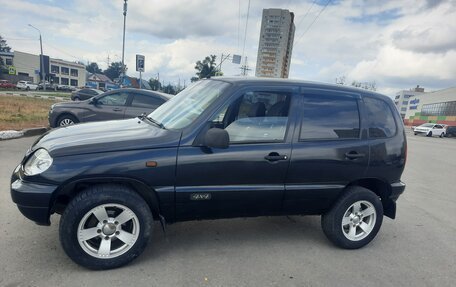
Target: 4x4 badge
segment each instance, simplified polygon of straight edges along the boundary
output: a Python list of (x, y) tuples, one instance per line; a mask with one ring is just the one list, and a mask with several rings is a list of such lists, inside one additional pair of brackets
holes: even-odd
[(210, 200), (211, 198), (211, 194), (209, 193), (192, 193), (190, 197), (191, 200)]

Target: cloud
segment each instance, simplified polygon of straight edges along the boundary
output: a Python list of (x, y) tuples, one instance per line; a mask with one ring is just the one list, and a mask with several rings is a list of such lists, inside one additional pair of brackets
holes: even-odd
[[(334, 83), (336, 77), (346, 76), (348, 81), (376, 81), (380, 90), (387, 92), (409, 88), (418, 84), (426, 87), (443, 88), (453, 85), (456, 78), (456, 61), (455, 57), (456, 39), (456, 2), (423, 0), (416, 1), (400, 0), (394, 1), (356, 0), (334, 1), (320, 14), (326, 1), (297, 1), (266, 0), (251, 2), (247, 32), (245, 53), (253, 76), (256, 63), (262, 8), (287, 8), (295, 14), (296, 31), (291, 64), (290, 77), (299, 79), (321, 81)], [(160, 71), (160, 78), (174, 83), (180, 78), (189, 80), (194, 73), (195, 62), (210, 54), (238, 54), (242, 53), (244, 32), (248, 1), (196, 0), (190, 1), (168, 0), (128, 1), (128, 8), (125, 59), (130, 75), (136, 75), (134, 68), (135, 54), (144, 54), (146, 58), (146, 71), (143, 78), (154, 77)], [(65, 1), (43, 2), (20, 0), (12, 1), (0, 0), (0, 23), (3, 35), (14, 49), (25, 52), (38, 53), (39, 49), (34, 31), (26, 25), (28, 21), (41, 29), (45, 51), (52, 57), (74, 60), (94, 61), (106, 68), (107, 56), (113, 61), (120, 61), (122, 53), (122, 30), (123, 26), (122, 1), (69, 0)], [(222, 65), (225, 75), (236, 75), (240, 73), (239, 66), (226, 62)], [(239, 2), (241, 18), (239, 22)], [(8, 40), (22, 38), (26, 40)]]

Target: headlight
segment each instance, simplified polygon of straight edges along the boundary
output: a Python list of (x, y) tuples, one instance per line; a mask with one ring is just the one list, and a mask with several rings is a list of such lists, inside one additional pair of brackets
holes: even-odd
[(34, 175), (39, 174), (47, 170), (51, 165), (53, 161), (52, 157), (49, 154), (45, 149), (37, 149), (33, 154), (27, 161), (25, 165), (24, 166), (24, 171), (26, 175), (30, 176)]

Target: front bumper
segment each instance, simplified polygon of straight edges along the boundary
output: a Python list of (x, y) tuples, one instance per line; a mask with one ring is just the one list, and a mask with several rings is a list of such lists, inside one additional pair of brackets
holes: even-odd
[(20, 172), (21, 166), (19, 165), (14, 172), (11, 179), (11, 195), (13, 202), (17, 204), (19, 210), (24, 216), (40, 225), (50, 225), (50, 210), (52, 195), (57, 188), (57, 186), (38, 183), (27, 182), (22, 179)]

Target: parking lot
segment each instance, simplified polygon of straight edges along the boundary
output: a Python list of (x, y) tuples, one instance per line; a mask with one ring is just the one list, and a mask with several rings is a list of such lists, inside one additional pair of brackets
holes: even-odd
[(402, 178), (407, 185), (406, 191), (399, 200), (396, 220), (385, 218), (381, 229), (375, 240), (363, 249), (351, 251), (339, 249), (330, 244), (320, 228), (320, 216), (267, 217), (179, 223), (168, 227), (166, 237), (157, 224), (155, 233), (145, 252), (133, 263), (120, 269), (95, 272), (79, 267), (65, 255), (58, 240), (58, 228), (59, 216), (53, 215), (51, 227), (39, 227), (21, 215), (11, 200), (9, 192), (9, 176), (25, 152), (36, 138), (25, 138), (0, 142), (0, 286), (267, 286), (455, 286), (456, 277), (456, 140), (449, 138), (430, 138), (408, 134), (408, 156), (406, 168)]

